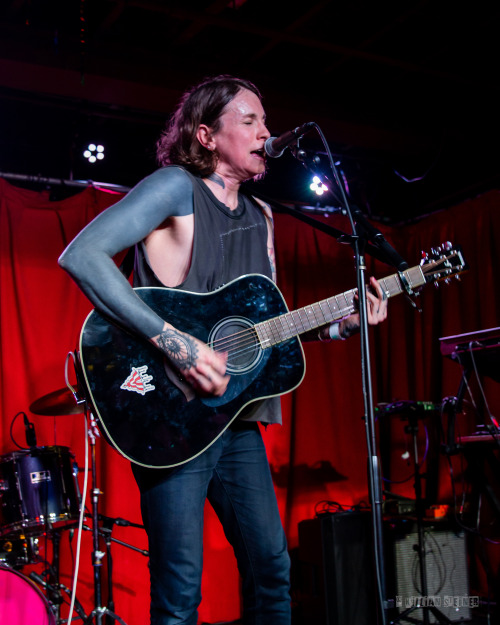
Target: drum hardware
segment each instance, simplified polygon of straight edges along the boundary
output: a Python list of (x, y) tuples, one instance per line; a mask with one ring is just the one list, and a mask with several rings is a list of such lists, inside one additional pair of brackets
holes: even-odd
[[(94, 597), (95, 607), (85, 620), (84, 625), (92, 623), (96, 625), (102, 625), (104, 615), (108, 621), (117, 621), (122, 625), (128, 625), (118, 615), (114, 613), (110, 606), (102, 605), (102, 580), (101, 575), (103, 558), (106, 554), (99, 549), (99, 514), (98, 510), (99, 498), (102, 493), (97, 485), (96, 456), (96, 438), (100, 436), (96, 421), (90, 407), (91, 405), (84, 391), (85, 385), (79, 383), (82, 375), (78, 352), (69, 352), (66, 357), (65, 368), (65, 378), (68, 390), (57, 391), (36, 402), (34, 408), (47, 414), (47, 411), (69, 414), (84, 413), (87, 430), (87, 440), (90, 446), (90, 454), (91, 464), (90, 468), (91, 478), (91, 509), (93, 549), (92, 554), (92, 565), (94, 573)], [(68, 367), (71, 358), (73, 361), (77, 382), (76, 388), (72, 386), (69, 380)]]
[[(90, 445), (91, 468), (90, 470), (92, 478), (91, 497), (91, 509), (93, 542), (92, 563), (94, 574), (94, 595), (95, 607), (85, 620), (83, 625), (88, 625), (93, 622), (96, 625), (102, 625), (103, 621), (103, 616), (107, 616), (107, 620), (117, 621), (122, 625), (128, 625), (118, 615), (114, 613), (110, 605), (104, 606), (102, 603), (102, 581), (101, 574), (102, 560), (106, 554), (99, 547), (99, 515), (98, 508), (99, 498), (102, 493), (97, 486), (96, 475), (96, 439), (99, 435), (97, 424), (85, 400), (84, 414), (89, 421), (89, 426), (87, 430), (87, 434)], [(109, 583), (112, 587), (111, 579), (111, 575), (109, 575)], [(108, 548), (108, 559), (110, 552)]]
[(27, 537), (22, 534), (16, 535), (6, 536), (6, 537), (0, 540), (0, 564), (13, 569), (17, 569), (29, 564), (36, 564), (39, 560), (38, 538), (34, 537)]
[[(40, 556), (39, 547), (42, 535), (38, 537), (32, 536), (27, 537), (21, 534), (12, 533), (0, 540), (0, 566), (14, 570), (21, 569), (25, 566), (42, 563), (46, 563), (46, 568), (41, 573), (31, 572), (28, 576), (37, 584), (45, 590), (47, 601), (58, 624), (63, 623), (60, 617), (60, 606), (65, 600), (60, 590), (69, 595), (69, 590), (60, 583), (59, 556), (61, 531), (69, 529), (70, 525), (62, 527), (60, 531), (56, 530), (44, 534), (45, 540), (50, 540), (52, 544), (52, 562), (48, 562), (45, 558)], [(79, 616), (87, 618), (80, 603), (76, 599), (75, 608)], [(6, 580), (0, 579), (0, 587)], [(4, 614), (0, 604), (0, 616)]]
[[(105, 554), (101, 552), (102, 557), (106, 556), (107, 578), (107, 594), (108, 608), (112, 613), (114, 610), (113, 587), (112, 575), (113, 573), (113, 562), (111, 549), (112, 543), (115, 543), (135, 551), (148, 558), (149, 556), (149, 551), (135, 546), (111, 536), (114, 525), (132, 527), (144, 529), (144, 525), (134, 523), (122, 518), (111, 518), (99, 513), (98, 518), (101, 523), (101, 526), (98, 531), (99, 535), (104, 539), (106, 547)], [(93, 531), (91, 527), (84, 525), (82, 529), (85, 531)], [(118, 617), (116, 617), (119, 622), (124, 622)]]
[[(34, 429), (25, 418), (26, 433), (29, 449), (22, 449), (0, 460), (0, 537), (4, 534), (9, 537), (20, 531), (30, 534), (29, 540), (35, 540), (34, 536), (45, 532), (53, 541), (53, 563), (42, 575), (32, 572), (29, 579), (22, 576), (40, 595), (51, 611), (47, 621), (40, 620), (36, 625), (55, 625), (66, 621), (59, 620), (60, 606), (64, 599), (61, 591), (71, 597), (76, 612), (86, 625), (102, 625), (104, 616), (108, 621), (116, 621), (123, 625), (127, 625), (114, 611), (112, 592), (112, 566), (111, 543), (115, 542), (148, 556), (148, 551), (137, 548), (111, 536), (113, 524), (143, 528), (144, 526), (121, 519), (113, 519), (98, 514), (99, 497), (102, 493), (96, 484), (96, 439), (99, 435), (97, 424), (79, 384), (75, 389), (69, 383), (66, 370), (67, 387), (45, 395), (31, 404), (30, 411), (41, 416), (57, 416), (83, 414), (90, 423), (86, 431), (90, 447), (92, 485), (91, 490), (91, 528), (82, 527), (93, 532), (92, 564), (94, 571), (94, 594), (95, 606), (90, 614), (86, 615), (81, 605), (71, 591), (59, 582), (59, 561), (60, 529), (68, 529), (77, 525), (82, 498), (77, 479), (78, 465), (70, 463), (68, 447), (37, 447)], [(108, 606), (102, 606), (102, 590), (101, 570), (103, 557), (107, 557), (108, 577)], [(11, 493), (14, 486), (15, 501), (2, 501), (3, 493)], [(106, 545), (106, 553), (99, 549), (99, 536), (104, 538)], [(47, 601), (33, 581), (43, 587), (49, 596)], [(66, 361), (66, 369), (70, 355), (74, 360), (78, 377), (76, 357), (70, 352)], [(55, 470), (55, 457), (59, 460), (59, 471)], [(22, 497), (26, 491), (27, 501)], [(101, 519), (103, 527), (98, 527)], [(26, 625), (20, 621), (18, 625)]]
[[(49, 603), (55, 606), (59, 606), (64, 602), (64, 598), (61, 592), (62, 591), (69, 597), (71, 597), (71, 590), (64, 585), (58, 582), (54, 583), (50, 583), (44, 580), (43, 577), (35, 572), (31, 572), (28, 577), (35, 582), (45, 590), (49, 599)], [(74, 607), (80, 619), (85, 620), (87, 616), (80, 602), (76, 598)], [(58, 624), (67, 621), (61, 620), (58, 616), (57, 621)], [(67, 599), (66, 603), (70, 603)]]
[[(69, 527), (77, 523), (82, 499), (78, 483), (78, 465), (67, 447), (56, 446), (37, 447), (35, 429), (24, 412), (20, 412), (15, 416), (11, 426), (11, 438), (20, 450), (0, 456), (0, 563), (13, 569), (42, 562), (38, 549), (40, 536), (52, 542), (52, 561), (41, 575), (33, 574), (31, 585), (35, 580), (47, 593), (47, 603), (55, 620), (49, 619), (48, 624), (60, 623), (60, 608), (63, 598), (59, 588), (65, 589), (59, 582), (59, 567), (60, 529)], [(69, 403), (65, 393), (58, 391), (41, 399), (33, 404), (34, 412), (46, 415), (78, 412)], [(12, 427), (15, 420), (19, 415), (24, 415), (24, 422), (27, 448), (21, 447), (13, 438)], [(86, 616), (75, 599), (75, 608), (80, 617)]]
[(67, 447), (49, 446), (19, 450), (0, 457), (0, 536), (16, 533), (28, 536), (36, 536), (52, 530), (78, 519), (80, 505), (80, 497), (74, 467), (74, 457)]
[(34, 582), (19, 572), (4, 566), (0, 564), (0, 611), (6, 623), (12, 623), (16, 625), (56, 625), (56, 619), (53, 611), (45, 596)]
[(108, 579), (108, 605), (110, 609), (114, 611), (113, 585), (112, 580), (113, 564), (111, 548), (112, 542), (116, 543), (138, 552), (149, 558), (149, 552), (112, 537), (112, 530), (114, 525), (134, 527), (144, 529), (143, 525), (137, 524), (121, 518), (112, 518), (100, 514), (99, 519), (102, 524), (99, 534), (104, 538), (106, 546), (106, 560)]
[(56, 608), (56, 613), (58, 624), (60, 619), (60, 607), (63, 601), (62, 596), (59, 590), (61, 586), (60, 583), (60, 540), (61, 536), (59, 531), (54, 531), (52, 534), (52, 563), (46, 573), (47, 577), (46, 581), (49, 599)]

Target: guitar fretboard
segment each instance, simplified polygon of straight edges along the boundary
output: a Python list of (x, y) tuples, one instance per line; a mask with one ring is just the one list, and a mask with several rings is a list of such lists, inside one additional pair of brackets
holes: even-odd
[[(353, 313), (356, 308), (354, 301), (357, 289), (352, 289), (338, 295), (327, 298), (321, 301), (256, 324), (254, 328), (262, 348), (267, 348), (314, 329), (341, 319)], [(421, 266), (415, 266), (403, 272), (393, 274), (378, 281), (388, 298), (402, 293), (405, 289), (403, 281), (412, 289), (417, 288), (426, 282)]]

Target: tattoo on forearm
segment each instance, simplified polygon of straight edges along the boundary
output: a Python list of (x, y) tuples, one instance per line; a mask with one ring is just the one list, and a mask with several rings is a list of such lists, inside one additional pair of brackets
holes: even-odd
[(225, 188), (225, 184), (223, 179), (217, 174), (216, 173), (212, 173), (209, 177), (208, 175), (208, 179), (219, 185), (224, 189)]
[(198, 354), (198, 350), (195, 343), (191, 337), (182, 334), (173, 330), (167, 329), (159, 335), (157, 341), (159, 347), (176, 366), (180, 369), (189, 369), (195, 366)]
[(343, 338), (349, 338), (355, 334), (359, 331), (359, 327), (357, 324), (350, 321), (348, 319), (344, 319), (341, 332), (340, 333)]

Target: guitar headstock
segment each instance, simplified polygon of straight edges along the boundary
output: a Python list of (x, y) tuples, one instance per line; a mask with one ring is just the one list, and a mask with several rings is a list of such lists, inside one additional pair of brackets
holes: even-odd
[(446, 242), (436, 248), (432, 248), (430, 253), (421, 252), (423, 257), (420, 266), (425, 278), (426, 282), (432, 282), (437, 283), (441, 281), (449, 282), (453, 275), (458, 279), (460, 274), (469, 269), (469, 267), (464, 258), (460, 246), (455, 246), (450, 242)]

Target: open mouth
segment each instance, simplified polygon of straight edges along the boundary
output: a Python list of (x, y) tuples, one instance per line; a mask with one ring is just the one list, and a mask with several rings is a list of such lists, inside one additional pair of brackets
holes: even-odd
[(263, 159), (265, 159), (265, 153), (264, 148), (260, 148), (262, 149), (254, 150), (250, 153), (254, 154)]

